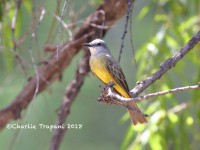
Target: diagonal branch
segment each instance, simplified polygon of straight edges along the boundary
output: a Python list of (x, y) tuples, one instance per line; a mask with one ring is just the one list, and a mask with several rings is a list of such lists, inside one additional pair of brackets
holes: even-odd
[[(116, 22), (118, 20), (124, 15), (127, 10), (128, 6), (126, 1), (116, 0), (107, 0), (96, 9), (96, 11), (89, 16), (79, 29), (79, 30), (72, 38), (72, 40), (66, 42), (59, 50), (59, 60), (56, 56), (56, 52), (48, 59), (44, 62), (46, 62), (42, 67), (38, 69), (38, 76), (34, 75), (27, 83), (21, 91), (16, 97), (10, 105), (0, 111), (0, 129), (4, 128), (7, 123), (11, 120), (15, 120), (20, 118), (21, 111), (27, 107), (33, 99), (35, 91), (37, 86), (39, 87), (37, 94), (41, 93), (42, 91), (46, 89), (57, 75), (62, 74), (63, 70), (69, 65), (71, 61), (74, 57), (81, 49), (83, 43), (88, 42), (95, 38), (99, 37), (103, 30), (103, 36), (109, 28), (101, 29), (91, 26), (91, 24), (110, 26), (114, 25)], [(104, 17), (100, 12), (104, 11)], [(38, 77), (38, 82), (36, 81)]]
[(189, 86), (177, 88), (173, 89), (150, 94), (143, 96), (137, 96), (142, 92), (149, 86), (157, 80), (161, 78), (161, 76), (165, 74), (169, 69), (175, 66), (177, 62), (183, 58), (200, 40), (200, 31), (195, 35), (194, 35), (188, 43), (180, 50), (174, 54), (175, 55), (165, 61), (160, 67), (160, 69), (145, 80), (142, 81), (138, 83), (138, 84), (135, 88), (131, 90), (131, 95), (132, 93), (133, 98), (125, 98), (113, 92), (112, 87), (114, 86), (112, 82), (106, 85), (106, 87), (102, 90), (102, 94), (101, 95), (97, 100), (104, 103), (111, 104), (119, 105), (125, 107), (126, 107), (125, 102), (134, 100), (135, 101), (139, 101), (153, 97), (162, 95), (175, 92), (193, 89), (198, 89), (200, 88), (200, 84), (192, 86)]
[(180, 50), (174, 54), (175, 55), (165, 61), (160, 67), (160, 69), (146, 79), (142, 81), (139, 82), (135, 88), (134, 88), (130, 91), (133, 97), (136, 97), (141, 93), (149, 86), (157, 80), (161, 78), (168, 70), (175, 66), (177, 62), (183, 58), (200, 40), (200, 30), (199, 32), (195, 34), (187, 44)]

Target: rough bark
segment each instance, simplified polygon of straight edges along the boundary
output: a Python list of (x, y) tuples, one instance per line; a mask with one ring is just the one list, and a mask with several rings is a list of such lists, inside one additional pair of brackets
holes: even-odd
[[(99, 37), (104, 36), (107, 30), (115, 24), (117, 20), (118, 20), (126, 13), (128, 6), (127, 1), (123, 0), (105, 0), (103, 4), (99, 5), (95, 12), (93, 13), (87, 18), (78, 31), (73, 37), (72, 40), (66, 42), (58, 51), (59, 57), (57, 57), (57, 51), (48, 59), (43, 62), (47, 62), (42, 67), (38, 69), (38, 75), (34, 75), (27, 83), (21, 91), (12, 102), (10, 105), (0, 111), (0, 129), (4, 128), (7, 123), (11, 120), (15, 120), (20, 118), (20, 115), (23, 109), (24, 109), (28, 106), (35, 96), (42, 92), (49, 86), (50, 86), (56, 76), (62, 74), (65, 69), (67, 68), (71, 61), (74, 57), (81, 49), (83, 43), (88, 42), (95, 38)], [(35, 92), (37, 88), (37, 94)]]

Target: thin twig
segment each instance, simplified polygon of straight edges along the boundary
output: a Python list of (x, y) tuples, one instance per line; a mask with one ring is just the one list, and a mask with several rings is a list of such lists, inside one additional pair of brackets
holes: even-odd
[(200, 87), (199, 85), (195, 85), (193, 86), (188, 86), (176, 88), (172, 89), (159, 92), (148, 94), (144, 96), (140, 96), (135, 99), (136, 101), (140, 101), (146, 99), (152, 98), (152, 97), (164, 95), (173, 93), (183, 91), (194, 89), (199, 89)]
[[(59, 50), (60, 38), (62, 26), (61, 27), (62, 24), (64, 15), (65, 9), (67, 5), (67, 0), (65, 0), (64, 5), (62, 10), (60, 19), (59, 23), (58, 34), (58, 38), (57, 49), (56, 53), (57, 51), (57, 60), (59, 56)], [(68, 32), (70, 33), (72, 32)], [(67, 29), (68, 29), (68, 28), (67, 27)], [(71, 35), (72, 34), (70, 34), (70, 35)]]
[[(45, 9), (43, 8), (42, 8), (38, 23), (35, 29), (35, 31), (33, 31), (30, 38), (30, 42), (28, 50), (33, 66), (35, 72), (36, 78), (36, 85), (34, 94), (32, 99), (34, 100), (36, 97), (39, 90), (39, 80), (40, 76), (39, 78), (39, 73), (37, 68), (36, 61), (33, 55), (32, 44), (32, 40), (37, 37), (35, 36), (38, 28), (39, 28), (40, 25), (44, 17), (45, 13)], [(39, 45), (38, 48), (39, 50)]]
[(138, 68), (135, 56), (135, 51), (133, 43), (132, 29), (132, 22), (133, 16), (132, 18), (133, 5), (134, 7), (133, 3), (131, 3), (130, 12), (130, 16), (129, 23), (130, 21), (129, 25), (130, 39), (131, 47), (133, 54), (133, 59), (137, 69), (137, 66)]
[(125, 23), (124, 30), (121, 40), (121, 45), (118, 59), (118, 63), (120, 63), (122, 53), (124, 46), (124, 42), (127, 31), (128, 24), (129, 20), (129, 16), (131, 12), (132, 2), (131, 0), (127, 0), (128, 5), (128, 9), (126, 15), (126, 19)]
[(112, 87), (113, 85), (109, 83), (104, 89), (103, 88), (102, 94), (100, 98), (98, 98), (98, 101), (110, 104), (115, 104), (116, 102), (116, 101), (121, 103), (121, 106), (124, 106), (124, 102), (133, 101), (137, 102), (140, 101), (144, 100), (158, 96), (169, 94), (171, 94), (177, 92), (195, 89), (200, 89), (200, 84), (192, 86), (188, 86), (182, 87), (177, 88), (163, 91), (149, 94), (143, 96), (139, 96), (134, 98), (127, 98), (120, 96), (120, 95), (113, 92)]

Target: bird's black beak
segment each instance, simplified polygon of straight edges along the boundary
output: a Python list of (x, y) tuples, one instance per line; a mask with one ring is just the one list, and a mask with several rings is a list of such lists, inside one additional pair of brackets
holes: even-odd
[(87, 47), (91, 47), (93, 46), (89, 43), (84, 43), (83, 46)]

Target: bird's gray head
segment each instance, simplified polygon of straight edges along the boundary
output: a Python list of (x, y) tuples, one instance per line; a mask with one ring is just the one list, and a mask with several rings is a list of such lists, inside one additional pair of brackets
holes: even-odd
[(90, 49), (91, 55), (95, 55), (103, 53), (110, 54), (109, 48), (108, 50), (106, 43), (102, 40), (100, 39), (97, 39), (93, 40), (93, 41), (89, 43), (85, 43), (84, 46), (88, 47)]

